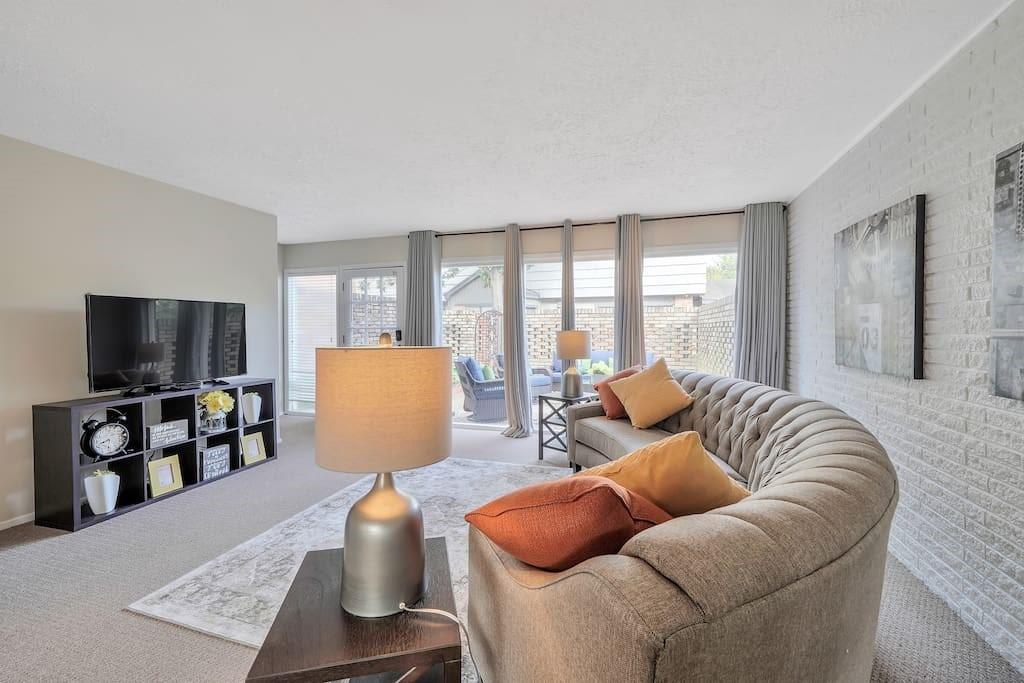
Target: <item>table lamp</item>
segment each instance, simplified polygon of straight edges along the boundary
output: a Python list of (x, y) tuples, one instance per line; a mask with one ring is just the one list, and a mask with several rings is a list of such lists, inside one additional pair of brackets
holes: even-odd
[(568, 362), (567, 367), (563, 367), (561, 382), (561, 392), (564, 397), (576, 398), (582, 395), (582, 378), (575, 365), (575, 360), (591, 358), (591, 335), (589, 331), (577, 330), (565, 330), (557, 333), (556, 340), (556, 353), (559, 359)]
[(396, 488), (392, 472), (430, 465), (450, 456), (452, 432), (452, 356), (449, 347), (377, 347), (316, 349), (315, 462), (325, 469), (354, 473), (377, 473), (370, 491), (352, 505), (345, 524), (341, 602), (344, 610), (359, 617), (381, 617), (400, 612), (399, 603), (414, 604), (424, 593), (425, 547), (422, 514), (418, 500)]

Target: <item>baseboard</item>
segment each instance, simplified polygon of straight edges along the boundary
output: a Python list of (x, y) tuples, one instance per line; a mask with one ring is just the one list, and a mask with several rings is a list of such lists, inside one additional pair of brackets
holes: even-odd
[(23, 515), (0, 522), (0, 530), (4, 530), (15, 526), (34, 521), (34, 513), (28, 513)]

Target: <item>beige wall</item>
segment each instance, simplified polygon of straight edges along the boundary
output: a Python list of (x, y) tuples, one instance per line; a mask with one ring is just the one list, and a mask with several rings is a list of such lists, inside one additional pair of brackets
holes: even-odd
[(375, 238), (281, 245), (281, 265), (283, 269), (294, 269), (324, 267), (378, 265), (401, 263), (406, 262), (408, 238), (404, 235), (391, 237)]
[(251, 375), (278, 376), (279, 357), (276, 217), (29, 144), (0, 135), (0, 527), (26, 520), (33, 510), (32, 404), (87, 395), (84, 293), (93, 293), (239, 301), (247, 305), (249, 371)]

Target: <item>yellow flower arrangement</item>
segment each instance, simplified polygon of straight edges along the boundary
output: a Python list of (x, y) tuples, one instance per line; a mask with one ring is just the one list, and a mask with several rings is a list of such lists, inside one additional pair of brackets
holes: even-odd
[(232, 411), (235, 404), (235, 400), (231, 395), (224, 391), (216, 390), (204, 394), (199, 397), (199, 403), (205, 407), (209, 413), (214, 413), (221, 412), (228, 413)]

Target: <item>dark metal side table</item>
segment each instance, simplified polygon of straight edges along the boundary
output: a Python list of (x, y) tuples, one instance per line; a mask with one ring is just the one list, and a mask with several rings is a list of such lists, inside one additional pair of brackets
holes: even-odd
[(584, 392), (581, 396), (573, 398), (564, 396), (559, 392), (549, 392), (538, 395), (538, 458), (543, 461), (545, 448), (565, 453), (568, 451), (565, 436), (567, 429), (567, 410), (569, 406), (591, 402), (597, 398), (597, 394)]

